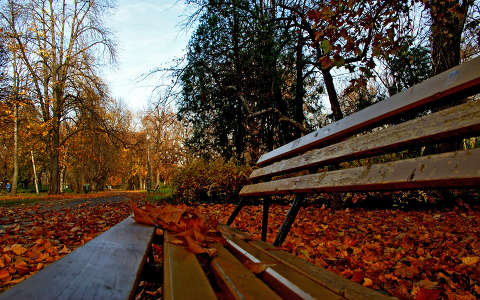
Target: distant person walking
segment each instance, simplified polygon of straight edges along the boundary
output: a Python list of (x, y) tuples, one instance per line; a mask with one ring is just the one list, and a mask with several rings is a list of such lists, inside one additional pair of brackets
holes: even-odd
[(11, 189), (11, 185), (8, 181), (7, 184), (5, 186), (7, 193), (10, 193)]

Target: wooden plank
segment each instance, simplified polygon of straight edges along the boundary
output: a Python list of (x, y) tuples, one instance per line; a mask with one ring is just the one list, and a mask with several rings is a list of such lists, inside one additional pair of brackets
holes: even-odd
[[(379, 292), (362, 286), (325, 269), (311, 264), (306, 261), (284, 251), (265, 242), (255, 240), (247, 242), (252, 246), (262, 251), (289, 266), (290, 268), (295, 269), (307, 277), (317, 282), (321, 285), (344, 297), (349, 300), (366, 300), (370, 299), (377, 300), (392, 300), (397, 298), (382, 294)], [(243, 234), (240, 230), (227, 226), (221, 225), (222, 231), (231, 235), (233, 234), (238, 236)]]
[(427, 80), (391, 97), (387, 100), (379, 102), (320, 129), (291, 142), (261, 156), (257, 163), (259, 165), (264, 165), (270, 162), (277, 161), (285, 157), (309, 150), (321, 144), (325, 144), (331, 141), (337, 141), (353, 134), (361, 130), (372, 126), (391, 117), (398, 115), (404, 112), (463, 91), (469, 91), (472, 93), (478, 89), (480, 84), (480, 56), (470, 61), (455, 67)]
[(295, 177), (244, 186), (240, 192), (240, 196), (253, 196), (286, 193), (325, 192), (360, 191), (367, 191), (420, 188), (465, 187), (480, 185), (480, 149), (472, 149), (474, 150), (445, 153), (423, 157), (373, 165)]
[(344, 297), (349, 300), (388, 300), (397, 299), (397, 298), (382, 294), (379, 292), (362, 286), (325, 269), (314, 265), (306, 261), (261, 241), (250, 241), (249, 243), (253, 246), (262, 250), (291, 267), (297, 270), (307, 277), (317, 282), (321, 285), (327, 287), (334, 292)]
[(155, 227), (138, 224), (129, 216), (128, 218), (118, 224), (91, 241), (19, 284), (1, 294), (0, 299), (4, 300), (11, 299), (125, 299), (133, 298), (138, 279), (150, 247)]
[(251, 272), (226, 249), (220, 245), (217, 245), (217, 256), (212, 261), (210, 265), (217, 283), (224, 292), (227, 299), (266, 299), (282, 299), (264, 283)]
[(224, 236), (227, 242), (227, 248), (240, 260), (244, 263), (248, 261), (254, 263), (271, 263), (275, 265), (269, 267), (258, 276), (263, 280), (284, 299), (345, 299), (336, 294), (295, 270), (284, 264), (279, 260), (250, 245), (245, 241), (229, 235), (226, 230)]
[(450, 138), (471, 136), (480, 134), (480, 101), (474, 101), (453, 107), (410, 121), (374, 132), (352, 138), (342, 142), (319, 149), (315, 149), (298, 156), (280, 161), (259, 169), (253, 171), (250, 178), (255, 179), (261, 178), (267, 176), (272, 176), (295, 171), (329, 164), (370, 155), (375, 155), (388, 152), (392, 150), (396, 151), (421, 142), (431, 142), (443, 140)]
[(217, 299), (208, 279), (198, 261), (194, 253), (190, 252), (182, 246), (175, 245), (169, 242), (175, 238), (170, 234), (165, 232), (164, 237), (164, 284), (163, 289), (164, 295), (164, 299), (168, 300), (197, 299)]

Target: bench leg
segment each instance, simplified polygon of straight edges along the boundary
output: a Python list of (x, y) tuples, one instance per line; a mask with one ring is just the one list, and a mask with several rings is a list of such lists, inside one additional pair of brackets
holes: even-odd
[(273, 244), (273, 245), (277, 247), (281, 245), (284, 241), (297, 215), (302, 203), (304, 199), (304, 196), (302, 195), (297, 194), (291, 207), (288, 212), (284, 221), (279, 231)]
[(262, 241), (266, 241), (267, 236), (268, 220), (268, 215), (270, 203), (270, 197), (265, 197), (263, 200), (263, 211), (262, 226), (261, 239)]
[(227, 221), (227, 225), (231, 225), (238, 214), (245, 204), (246, 200), (245, 201), (245, 197), (242, 197), (238, 203), (237, 206), (230, 216)]

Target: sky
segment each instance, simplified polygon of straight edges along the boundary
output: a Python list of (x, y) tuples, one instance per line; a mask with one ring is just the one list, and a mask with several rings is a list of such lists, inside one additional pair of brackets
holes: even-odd
[(148, 107), (149, 101), (154, 100), (152, 92), (155, 85), (163, 84), (157, 76), (146, 80), (140, 80), (141, 77), (156, 68), (168, 66), (173, 59), (183, 56), (186, 48), (191, 31), (187, 32), (181, 26), (184, 22), (190, 8), (186, 7), (182, 0), (117, 0), (117, 6), (108, 17), (106, 24), (113, 32), (118, 45), (117, 50), (117, 64), (112, 67), (106, 66), (103, 71), (103, 77), (109, 85), (112, 96), (126, 105), (131, 111), (138, 112)]

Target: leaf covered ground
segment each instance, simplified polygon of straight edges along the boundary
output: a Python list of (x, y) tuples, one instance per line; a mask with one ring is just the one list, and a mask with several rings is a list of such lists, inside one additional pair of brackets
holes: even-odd
[[(301, 209), (294, 225), (283, 246), (285, 250), (356, 282), (372, 288), (385, 291), (402, 299), (480, 299), (480, 211), (471, 209), (458, 209), (423, 211), (377, 210), (352, 209), (330, 210), (315, 204)], [(102, 195), (89, 201), (71, 199), (67, 201), (52, 200), (34, 204), (0, 208), (0, 290), (19, 282), (101, 233), (131, 214), (129, 199), (140, 207), (144, 199), (144, 194), (126, 193), (118, 196), (112, 195), (105, 202)], [(251, 232), (254, 237), (260, 238), (262, 206), (247, 206), (241, 211), (233, 226)], [(268, 241), (272, 243), (289, 207), (284, 205), (272, 205), (270, 209)], [(202, 204), (200, 209), (209, 213), (210, 217), (224, 224), (235, 205), (213, 204)], [(160, 297), (161, 292), (156, 291), (152, 298)], [(157, 249), (157, 256), (161, 259), (161, 249)]]

